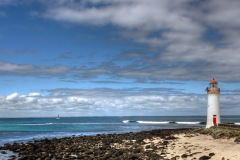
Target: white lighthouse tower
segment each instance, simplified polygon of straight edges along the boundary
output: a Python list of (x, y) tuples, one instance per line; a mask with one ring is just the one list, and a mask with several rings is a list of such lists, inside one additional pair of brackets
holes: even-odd
[(218, 88), (218, 84), (216, 80), (213, 77), (213, 79), (210, 83), (209, 87), (207, 88), (208, 100), (208, 106), (207, 117), (207, 121), (206, 128), (210, 128), (208, 127), (219, 125), (217, 124), (221, 123), (220, 118), (220, 104), (219, 102), (220, 88)]

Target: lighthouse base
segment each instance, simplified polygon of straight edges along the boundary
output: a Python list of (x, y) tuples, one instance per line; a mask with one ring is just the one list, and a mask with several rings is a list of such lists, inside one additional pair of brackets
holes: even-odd
[(212, 122), (209, 122), (206, 124), (206, 128), (209, 128), (214, 126), (218, 126), (218, 123), (213, 124), (215, 123)]

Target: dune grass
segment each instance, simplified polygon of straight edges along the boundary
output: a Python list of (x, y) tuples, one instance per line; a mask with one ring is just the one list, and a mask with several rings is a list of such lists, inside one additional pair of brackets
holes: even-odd
[(240, 142), (240, 129), (233, 129), (218, 127), (211, 127), (213, 128), (201, 129), (196, 129), (195, 131), (203, 134), (207, 134), (212, 136), (212, 137), (216, 139), (225, 138), (232, 138), (236, 137), (235, 140), (235, 142)]

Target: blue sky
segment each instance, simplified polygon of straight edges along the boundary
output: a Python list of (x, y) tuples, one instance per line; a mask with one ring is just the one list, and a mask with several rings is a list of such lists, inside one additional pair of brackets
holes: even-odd
[(194, 0), (181, 0), (177, 1), (169, 0), (124, 0), (120, 1), (110, 0), (25, 0), (0, 0), (0, 9), (0, 117), (51, 116), (56, 116), (58, 113), (63, 116), (91, 116), (156, 115), (206, 115), (207, 97), (205, 89), (213, 77), (218, 81), (221, 92), (220, 102), (222, 114), (239, 114), (240, 110), (240, 82), (239, 70), (240, 64), (240, 52), (239, 29), (240, 25), (239, 14), (240, 1), (236, 0), (227, 1), (223, 0), (214, 1)]

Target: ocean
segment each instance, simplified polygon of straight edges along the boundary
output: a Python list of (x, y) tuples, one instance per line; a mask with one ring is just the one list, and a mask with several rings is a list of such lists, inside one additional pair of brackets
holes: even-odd
[[(88, 135), (105, 134), (114, 133), (137, 132), (141, 131), (157, 129), (166, 129), (189, 128), (194, 128), (205, 127), (206, 121), (206, 116), (127, 116), (121, 117), (61, 117), (60, 119), (52, 118), (0, 118), (0, 146), (6, 143), (23, 143), (34, 139), (38, 139), (58, 137), (64, 137), (75, 136)], [(225, 123), (231, 123), (240, 124), (240, 116), (221, 116), (221, 121)]]

